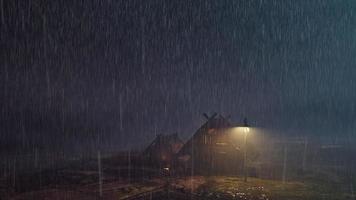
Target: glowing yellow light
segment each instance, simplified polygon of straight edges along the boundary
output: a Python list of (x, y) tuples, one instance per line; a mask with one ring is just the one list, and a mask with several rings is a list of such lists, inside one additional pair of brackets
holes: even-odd
[(250, 131), (248, 127), (244, 127), (243, 130), (246, 134), (247, 133)]

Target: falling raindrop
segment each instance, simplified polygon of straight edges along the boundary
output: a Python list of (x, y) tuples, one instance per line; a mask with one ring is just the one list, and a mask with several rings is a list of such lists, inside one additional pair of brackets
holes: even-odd
[(6, 28), (5, 16), (5, 12), (3, 11), (5, 11), (4, 6), (4, 0), (2, 0), (0, 1), (0, 5), (1, 19), (2, 27)]

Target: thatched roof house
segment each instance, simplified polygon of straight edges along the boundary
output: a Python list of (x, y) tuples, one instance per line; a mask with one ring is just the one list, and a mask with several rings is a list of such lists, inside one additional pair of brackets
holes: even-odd
[(183, 142), (179, 137), (177, 133), (168, 135), (161, 134), (156, 136), (156, 137), (148, 147), (144, 150), (143, 155), (147, 161), (148, 162), (152, 165), (162, 168), (171, 166), (176, 153), (178, 153), (182, 146), (183, 146)]
[(228, 119), (220, 115), (215, 114), (210, 117), (206, 115), (207, 120), (184, 145), (178, 153), (177, 156), (178, 162), (184, 166), (185, 170), (193, 173), (214, 174), (236, 174), (241, 168), (242, 164), (242, 154), (240, 150), (240, 144), (236, 143), (236, 138), (227, 130), (231, 130), (232, 126)]

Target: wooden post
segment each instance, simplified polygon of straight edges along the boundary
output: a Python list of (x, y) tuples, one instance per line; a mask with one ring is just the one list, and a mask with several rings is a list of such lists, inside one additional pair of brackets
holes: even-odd
[(101, 159), (101, 154), (99, 150), (98, 153), (98, 174), (99, 180), (98, 178), (99, 184), (99, 196), (102, 197), (102, 174)]
[(286, 177), (287, 163), (287, 145), (285, 145), (284, 150), (284, 154), (283, 169), (283, 173), (282, 177), (283, 185), (286, 181)]
[(307, 171), (306, 170), (306, 164), (307, 150), (308, 140), (306, 137), (304, 140), (304, 146), (303, 161), (303, 172)]

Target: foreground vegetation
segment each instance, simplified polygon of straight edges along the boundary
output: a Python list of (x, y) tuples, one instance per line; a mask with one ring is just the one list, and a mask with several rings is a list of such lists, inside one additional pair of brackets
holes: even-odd
[[(249, 178), (248, 182), (244, 182), (242, 178), (228, 177), (220, 176), (206, 177), (206, 183), (201, 186), (197, 192), (204, 196), (211, 197), (211, 199), (220, 197), (234, 199), (254, 199), (291, 200), (308, 200), (327, 199), (340, 200), (353, 199), (350, 187), (346, 188), (343, 187), (336, 182), (321, 182), (315, 179), (302, 182), (296, 181), (292, 181), (284, 183), (281, 181), (269, 180), (254, 178)], [(349, 189), (347, 193), (346, 189)]]

